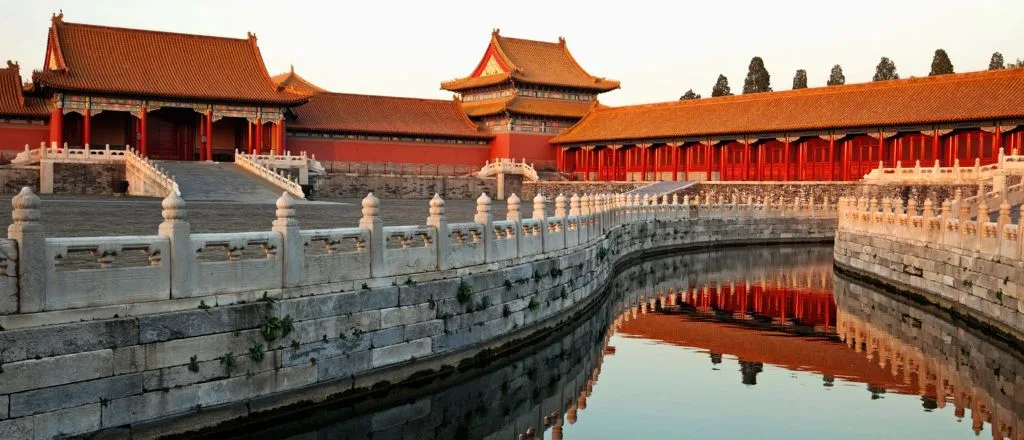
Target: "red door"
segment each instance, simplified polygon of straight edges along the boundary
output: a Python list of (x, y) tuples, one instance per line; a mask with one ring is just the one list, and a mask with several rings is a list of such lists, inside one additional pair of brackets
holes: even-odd
[(179, 109), (163, 109), (150, 113), (147, 118), (148, 156), (158, 160), (193, 160), (195, 133), (195, 119), (193, 111)]

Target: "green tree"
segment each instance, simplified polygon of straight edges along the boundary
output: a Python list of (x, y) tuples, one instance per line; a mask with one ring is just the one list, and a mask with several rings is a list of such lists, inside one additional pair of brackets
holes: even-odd
[(795, 74), (793, 81), (793, 90), (798, 89), (807, 88), (807, 77), (806, 70), (802, 69), (798, 69)]
[(691, 89), (690, 89), (682, 95), (680, 99), (681, 100), (701, 99), (701, 95), (696, 93)]
[(931, 66), (931, 70), (929, 76), (948, 74), (954, 73), (954, 68), (946, 52), (942, 49), (936, 49)]
[(896, 67), (893, 61), (887, 57), (882, 57), (879, 63), (876, 67), (876, 71), (872, 81), (882, 81), (899, 79), (899, 75), (896, 71)]
[(752, 58), (748, 67), (748, 73), (744, 81), (743, 94), (769, 92), (773, 91), (770, 85), (770, 74), (766, 69), (762, 60), (758, 55)]
[(1005, 68), (1003, 55), (999, 52), (994, 52), (991, 57), (989, 66), (987, 70), (1000, 70)]
[(845, 77), (841, 65), (837, 64), (832, 67), (831, 71), (830, 76), (827, 82), (827, 86), (845, 85)]
[(1017, 58), (1015, 62), (1012, 62), (1007, 65), (1007, 68), (1020, 68), (1024, 67), (1024, 59), (1018, 58)]
[(729, 96), (733, 95), (727, 79), (724, 75), (720, 74), (712, 90), (711, 97)]

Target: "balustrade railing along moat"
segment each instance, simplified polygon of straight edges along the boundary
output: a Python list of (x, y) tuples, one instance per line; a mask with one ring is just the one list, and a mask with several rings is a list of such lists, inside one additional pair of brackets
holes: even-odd
[(40, 199), (26, 187), (13, 200), (13, 224), (9, 227), (8, 239), (0, 242), (0, 265), (7, 275), (0, 283), (0, 314), (21, 314), (130, 304), (219, 295), (311, 288), (323, 284), (364, 281), (371, 287), (401, 282), (427, 272), (464, 269), (519, 259), (538, 258), (599, 240), (606, 231), (633, 222), (687, 218), (717, 218), (822, 217), (835, 218), (837, 206), (827, 200), (795, 199), (791, 201), (734, 197), (714, 200), (615, 194), (558, 195), (554, 201), (554, 216), (545, 211), (547, 200), (540, 194), (534, 199), (532, 217), (523, 217), (518, 196), (508, 198), (506, 220), (495, 220), (488, 195), (480, 195), (473, 223), (448, 223), (441, 197), (434, 195), (425, 226), (383, 226), (380, 202), (372, 193), (362, 200), (362, 215), (358, 227), (301, 230), (295, 217), (295, 202), (287, 192), (277, 200), (276, 218), (269, 231), (191, 234), (183, 199), (173, 192), (162, 201), (163, 220), (154, 236), (47, 238), (44, 219), (40, 219)]

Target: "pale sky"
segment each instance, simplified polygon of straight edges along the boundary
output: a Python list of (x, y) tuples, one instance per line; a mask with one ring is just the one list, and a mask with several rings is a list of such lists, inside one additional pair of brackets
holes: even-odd
[(1024, 1), (861, 0), (849, 1), (616, 1), (452, 1), (242, 1), (0, 0), (0, 58), (20, 61), (23, 73), (42, 66), (50, 14), (63, 9), (64, 21), (244, 38), (248, 31), (255, 32), (270, 74), (285, 72), (292, 63), (298, 73), (323, 88), (342, 92), (450, 99), (451, 93), (438, 89), (441, 81), (467, 75), (481, 58), (493, 28), (500, 28), (502, 35), (552, 41), (564, 35), (575, 58), (593, 75), (620, 80), (623, 88), (601, 95), (602, 104), (619, 105), (675, 100), (689, 88), (707, 97), (719, 72), (728, 76), (733, 92), (739, 94), (751, 56), (763, 57), (775, 90), (789, 90), (796, 69), (807, 69), (810, 87), (824, 85), (832, 64), (842, 64), (848, 83), (869, 81), (881, 55), (894, 59), (901, 77), (927, 75), (935, 48), (945, 48), (958, 72), (984, 70), (993, 51), (1001, 51), (1008, 62), (1024, 55)]

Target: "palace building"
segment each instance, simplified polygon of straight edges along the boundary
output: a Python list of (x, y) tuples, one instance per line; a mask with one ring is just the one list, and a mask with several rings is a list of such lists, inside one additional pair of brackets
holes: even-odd
[(621, 107), (601, 106), (598, 95), (621, 87), (618, 81), (590, 75), (572, 56), (564, 39), (548, 42), (511, 38), (494, 31), (480, 61), (467, 77), (441, 82), (441, 88), (456, 94), (451, 101), (329, 92), (300, 77), (294, 70), (272, 77), (264, 64), (255, 36), (228, 38), (120, 28), (64, 22), (62, 13), (51, 18), (43, 69), (27, 74), (13, 61), (0, 70), (0, 149), (12, 152), (44, 143), (122, 147), (130, 145), (155, 160), (231, 160), (234, 151), (264, 152), (305, 151), (325, 161), (372, 163), (410, 163), (479, 166), (498, 158), (526, 159), (540, 170), (557, 171), (563, 178), (589, 180), (739, 180), (743, 181), (856, 180), (877, 166), (975, 165), (997, 161), (1000, 148), (1021, 150), (1024, 121), (1024, 68)]

